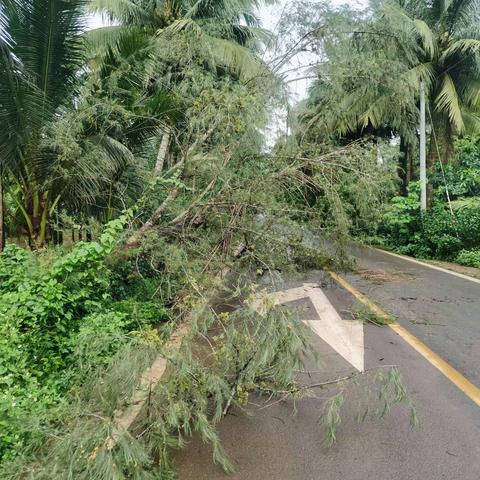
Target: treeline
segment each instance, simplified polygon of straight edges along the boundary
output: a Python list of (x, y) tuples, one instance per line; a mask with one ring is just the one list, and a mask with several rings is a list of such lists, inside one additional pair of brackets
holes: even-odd
[[(350, 6), (332, 7), (328, 3), (300, 2), (293, 6), (284, 26), (285, 31), (294, 33), (292, 42), (300, 36), (303, 48), (310, 53), (313, 81), (307, 99), (297, 108), (296, 115), (300, 124), (297, 135), (299, 141), (343, 145), (360, 138), (371, 137), (379, 144), (379, 160), (397, 169), (397, 192), (379, 215), (380, 221), (366, 229), (358, 229), (354, 233), (368, 241), (420, 257), (454, 260), (477, 267), (480, 248), (478, 207), (480, 148), (478, 137), (480, 125), (480, 38), (478, 27), (480, 8), (477, 1), (418, 1), (382, 0), (372, 1), (364, 11)], [(418, 157), (419, 94), (421, 81), (426, 89), (428, 138), (427, 157), (428, 182), (427, 189), (429, 210), (424, 216), (420, 213), (418, 180), (419, 176)]]

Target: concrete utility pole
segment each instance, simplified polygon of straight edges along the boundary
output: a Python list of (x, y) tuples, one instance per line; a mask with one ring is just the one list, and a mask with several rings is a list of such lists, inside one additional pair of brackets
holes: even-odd
[(426, 118), (425, 95), (425, 86), (423, 80), (420, 83), (420, 173), (421, 195), (421, 209), (426, 211), (427, 207), (427, 196), (426, 173)]

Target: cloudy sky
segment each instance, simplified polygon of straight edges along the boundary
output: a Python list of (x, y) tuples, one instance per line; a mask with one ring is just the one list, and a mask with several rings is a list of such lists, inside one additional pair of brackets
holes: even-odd
[[(298, 101), (304, 98), (307, 92), (309, 81), (308, 79), (302, 78), (308, 73), (304, 66), (311, 62), (305, 57), (300, 57), (292, 60), (290, 65), (284, 67), (289, 70), (296, 68), (298, 70), (292, 70), (287, 76), (288, 84), (291, 92), (292, 100)], [(263, 7), (258, 14), (262, 21), (264, 27), (274, 32), (284, 10), (286, 5), (291, 5), (293, 0), (280, 0), (275, 6)], [(339, 5), (348, 4), (353, 7), (355, 6), (360, 9), (365, 8), (369, 0), (331, 0), (331, 5)]]

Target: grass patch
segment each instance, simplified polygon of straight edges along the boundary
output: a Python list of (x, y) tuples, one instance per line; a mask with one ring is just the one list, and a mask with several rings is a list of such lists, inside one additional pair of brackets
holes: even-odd
[(381, 315), (373, 311), (368, 307), (362, 303), (358, 302), (352, 308), (351, 312), (353, 319), (360, 321), (365, 324), (369, 323), (373, 324), (377, 326), (385, 326), (396, 322), (396, 317), (392, 314), (385, 311), (386, 315)]

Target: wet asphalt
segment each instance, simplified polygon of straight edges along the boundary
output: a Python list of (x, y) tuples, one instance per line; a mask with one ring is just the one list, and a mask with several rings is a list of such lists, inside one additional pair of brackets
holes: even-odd
[[(318, 421), (327, 400), (338, 392), (338, 385), (316, 390), (316, 395), (294, 402), (289, 400), (266, 406), (263, 398), (252, 397), (246, 410), (232, 409), (219, 426), (222, 442), (237, 471), (231, 476), (225, 475), (220, 467), (212, 463), (212, 450), (196, 437), (192, 438), (187, 448), (174, 454), (180, 480), (270, 479), (287, 480), (476, 480), (480, 479), (480, 408), (389, 328), (366, 324), (364, 328), (365, 366), (371, 373), (359, 377), (347, 386), (336, 443), (330, 449), (325, 446), (325, 433)], [(355, 252), (359, 260), (357, 273), (344, 275), (352, 285), (395, 316), (396, 320), (476, 385), (480, 387), (480, 284), (405, 261), (375, 250), (361, 249)], [(410, 424), (410, 406), (397, 404), (383, 419), (373, 414), (380, 406), (376, 401), (374, 377), (388, 365), (396, 365), (401, 374), (410, 400), (415, 407), (419, 423), (414, 429)], [(304, 386), (351, 374), (354, 369), (327, 344), (312, 334), (312, 342), (319, 358), (306, 358), (307, 369), (315, 373), (297, 375), (298, 382)], [(290, 282), (283, 288), (288, 288), (311, 282), (319, 283), (333, 305), (343, 318), (350, 319), (350, 312), (356, 308), (356, 299), (333, 282), (322, 272), (311, 272), (305, 276)], [(301, 318), (316, 318), (308, 299), (291, 304)], [(370, 414), (362, 420), (366, 404), (370, 405)]]

